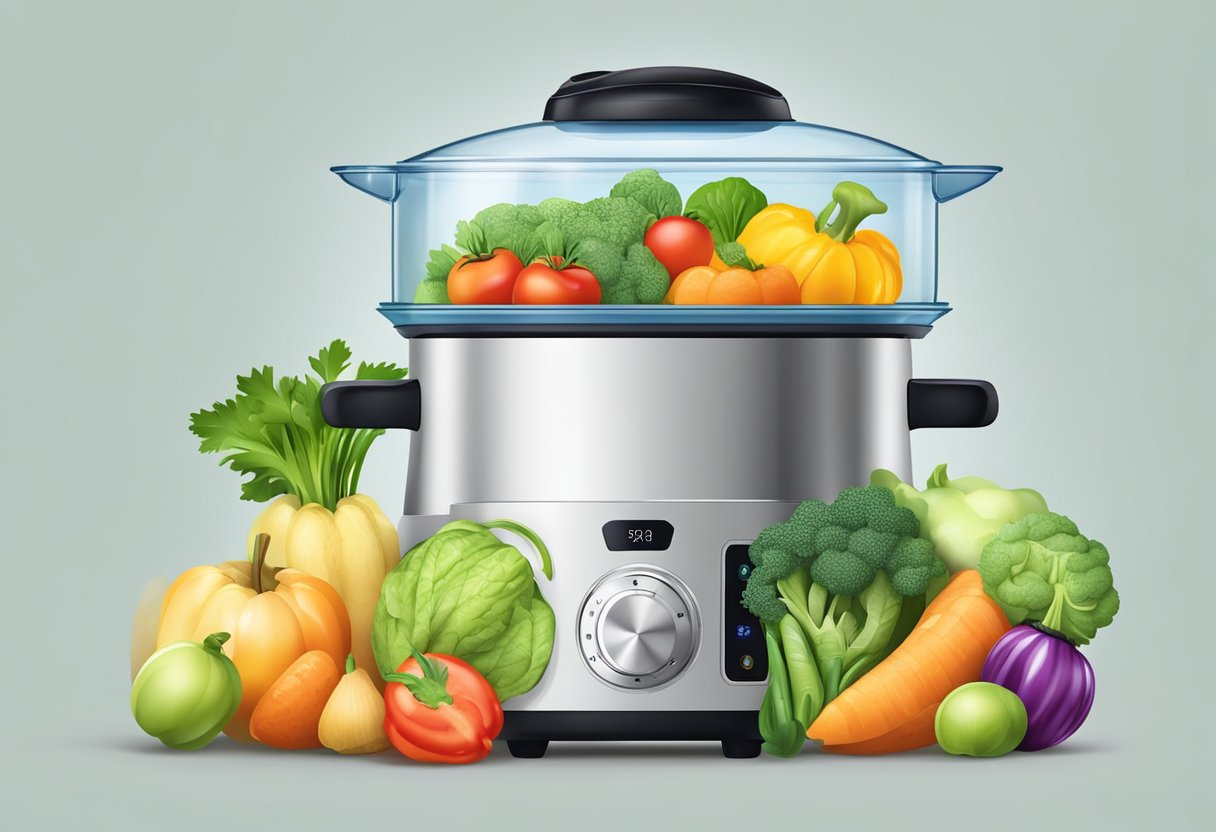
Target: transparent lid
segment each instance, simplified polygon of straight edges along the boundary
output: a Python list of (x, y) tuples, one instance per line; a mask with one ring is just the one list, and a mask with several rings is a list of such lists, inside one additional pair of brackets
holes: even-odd
[[(884, 327), (904, 334), (928, 327), (950, 308), (937, 298), (936, 205), (978, 187), (1001, 170), (991, 166), (947, 166), (882, 140), (849, 131), (794, 121), (780, 92), (743, 76), (696, 68), (660, 67), (575, 75), (550, 98), (541, 121), (472, 136), (387, 165), (351, 165), (332, 168), (350, 185), (393, 205), (393, 297), (380, 310), (406, 334), (426, 334), (457, 326), (472, 330), (603, 327), (690, 331), (744, 328), (762, 331)], [(564, 281), (547, 273), (529, 282), (530, 294), (487, 273), (502, 271), (484, 262), (506, 249), (521, 276), (541, 261), (583, 288), (558, 287)], [(692, 264), (719, 274), (741, 267), (757, 281), (727, 290), (740, 276), (680, 279)], [(704, 253), (695, 241), (651, 240), (661, 222), (673, 233), (713, 235)], [(601, 290), (588, 300), (586, 276), (576, 279), (575, 266), (588, 269)], [(759, 277), (760, 265), (787, 269), (789, 277)], [(654, 289), (662, 272), (664, 292)]]
[(541, 122), (502, 129), (457, 141), (398, 162), (393, 168), (400, 171), (497, 167), (525, 168), (534, 165), (622, 163), (640, 166), (671, 163), (702, 165), (729, 162), (793, 163), (803, 166), (823, 166), (838, 170), (923, 170), (940, 167), (938, 163), (887, 142), (848, 131), (802, 122), (741, 122), (620, 121), (614, 122)]

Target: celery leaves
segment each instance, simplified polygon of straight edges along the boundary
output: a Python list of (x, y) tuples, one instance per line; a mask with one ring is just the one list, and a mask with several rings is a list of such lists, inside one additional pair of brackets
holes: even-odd
[[(343, 340), (335, 340), (308, 361), (316, 375), (276, 378), (272, 367), (253, 368), (247, 376), (237, 376), (237, 395), (190, 415), (190, 431), (200, 438), (199, 452), (226, 454), (220, 464), (251, 478), (243, 482), (241, 498), (262, 503), (282, 494), (294, 494), (303, 503), (317, 503), (333, 511), (339, 500), (356, 492), (363, 462), (370, 445), (384, 430), (332, 428), (324, 422), (320, 410), (321, 385), (338, 379), (350, 367), (351, 351)], [(363, 363), (356, 370), (356, 378), (388, 380), (405, 378), (407, 370), (388, 363)]]

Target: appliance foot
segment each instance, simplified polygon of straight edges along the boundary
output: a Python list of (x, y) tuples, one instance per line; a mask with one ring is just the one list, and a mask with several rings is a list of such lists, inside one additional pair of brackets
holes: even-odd
[(762, 742), (750, 740), (723, 740), (721, 743), (723, 756), (727, 758), (736, 759), (745, 759), (758, 757), (762, 749)]
[[(547, 740), (507, 740), (508, 752), (515, 758), (533, 759), (544, 757), (549, 743)], [(759, 744), (757, 744), (757, 753), (759, 753)]]

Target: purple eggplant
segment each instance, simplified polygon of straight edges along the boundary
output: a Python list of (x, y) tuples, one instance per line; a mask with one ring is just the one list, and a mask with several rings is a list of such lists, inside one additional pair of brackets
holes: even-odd
[(982, 668), (981, 680), (1003, 686), (1018, 695), (1027, 710), (1027, 732), (1017, 751), (1036, 751), (1057, 745), (1072, 735), (1084, 721), (1092, 706), (1095, 690), (1094, 674), (1089, 662), (1066, 636), (1036, 623), (1015, 626), (992, 647)]

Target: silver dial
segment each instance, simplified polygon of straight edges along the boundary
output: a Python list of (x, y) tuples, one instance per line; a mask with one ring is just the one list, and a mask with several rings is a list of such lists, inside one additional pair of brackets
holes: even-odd
[(579, 639), (585, 664), (598, 678), (615, 686), (630, 689), (650, 689), (671, 681), (688, 666), (695, 654), (700, 634), (700, 626), (695, 604), (686, 586), (670, 573), (648, 566), (633, 566), (614, 570), (601, 578), (586, 597), (580, 610)]
[(647, 675), (660, 671), (671, 657), (676, 641), (676, 620), (672, 610), (651, 592), (629, 591), (615, 596), (606, 603), (598, 624), (598, 644), (605, 660), (616, 670), (625, 674)]

